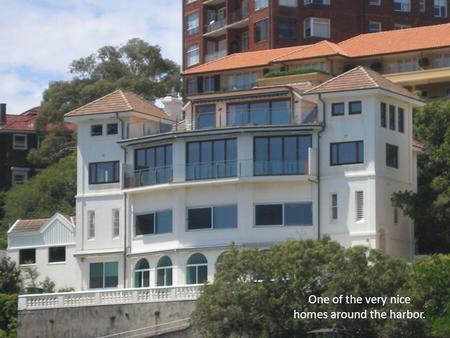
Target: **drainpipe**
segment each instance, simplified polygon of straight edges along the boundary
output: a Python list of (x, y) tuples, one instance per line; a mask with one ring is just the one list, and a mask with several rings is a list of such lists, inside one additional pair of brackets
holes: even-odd
[(321, 174), (320, 167), (321, 169), (320, 153), (321, 137), (321, 133), (325, 130), (326, 126), (326, 105), (322, 98), (322, 94), (318, 93), (318, 98), (322, 105), (323, 111), (323, 118), (322, 127), (320, 131), (318, 133), (318, 139), (317, 162), (317, 172), (318, 194), (318, 202), (317, 207), (318, 213), (317, 217), (318, 221), (318, 240), (322, 239), (321, 238), (321, 183), (320, 185), (321, 180), (320, 178)]

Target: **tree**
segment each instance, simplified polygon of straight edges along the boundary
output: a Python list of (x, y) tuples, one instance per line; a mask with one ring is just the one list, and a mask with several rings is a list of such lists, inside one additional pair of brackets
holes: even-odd
[(433, 101), (417, 111), (414, 120), (414, 133), (417, 140), (424, 143), (426, 151), (419, 159), (418, 166), (418, 192), (399, 192), (393, 196), (394, 203), (416, 222), (416, 236), (418, 240), (419, 252), (424, 253), (450, 253), (450, 173), (448, 169), (450, 165), (450, 101)]
[(396, 321), (394, 325), (386, 320), (331, 319), (330, 317), (323, 319), (311, 318), (303, 320), (294, 318), (294, 310), (300, 312), (353, 312), (360, 312), (366, 310), (380, 309), (381, 305), (353, 304), (312, 304), (307, 301), (311, 295), (330, 297), (342, 295), (364, 296), (395, 296), (408, 279), (410, 267), (407, 263), (387, 256), (379, 251), (360, 247), (345, 249), (336, 242), (327, 239), (320, 241), (290, 241), (274, 246), (267, 250), (248, 249), (238, 250), (233, 248), (223, 256), (223, 260), (218, 263), (214, 283), (204, 287), (204, 291), (192, 316), (194, 327), (207, 337), (306, 337), (308, 332), (315, 329), (337, 327), (346, 329), (351, 337), (385, 337), (406, 336), (423, 337), (423, 321)]
[(19, 292), (21, 279), (20, 276), (20, 271), (17, 267), (15, 262), (8, 257), (5, 257), (0, 260), (0, 293), (5, 293), (10, 294)]

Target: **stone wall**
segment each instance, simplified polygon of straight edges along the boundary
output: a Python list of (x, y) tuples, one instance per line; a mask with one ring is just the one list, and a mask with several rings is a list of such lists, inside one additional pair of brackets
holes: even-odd
[[(92, 306), (82, 307), (19, 311), (18, 338), (61, 338), (100, 337), (171, 322), (189, 317), (195, 307), (195, 301), (172, 301), (168, 302), (157, 302), (114, 305)], [(177, 332), (155, 335), (158, 337), (174, 337), (198, 338), (187, 325)], [(146, 335), (140, 337), (152, 337), (151, 328)], [(118, 336), (116, 337), (126, 337), (126, 334)]]

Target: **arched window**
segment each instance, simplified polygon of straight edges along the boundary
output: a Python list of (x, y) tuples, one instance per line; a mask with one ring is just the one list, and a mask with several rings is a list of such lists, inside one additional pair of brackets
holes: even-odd
[(187, 262), (187, 270), (186, 272), (187, 278), (186, 280), (187, 284), (201, 284), (207, 281), (207, 260), (205, 256), (201, 254), (196, 253), (189, 258)]
[(150, 285), (150, 268), (149, 264), (147, 260), (143, 258), (139, 260), (135, 266), (135, 286), (136, 288), (145, 287), (149, 287)]
[(172, 284), (172, 263), (171, 259), (167, 256), (163, 256), (158, 262), (156, 272), (157, 270), (157, 286), (171, 286)]

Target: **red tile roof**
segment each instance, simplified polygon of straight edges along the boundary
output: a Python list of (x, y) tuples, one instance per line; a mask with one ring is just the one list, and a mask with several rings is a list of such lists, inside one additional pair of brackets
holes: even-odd
[(170, 120), (170, 116), (152, 103), (131, 92), (123, 91), (119, 89), (74, 110), (66, 114), (65, 116), (78, 116), (96, 114), (116, 113), (127, 112), (137, 112), (153, 116), (153, 117)]
[(182, 74), (187, 75), (224, 71), (235, 69), (267, 66), (274, 63), (317, 58), (329, 56), (340, 56), (346, 58), (355, 58), (409, 52), (413, 51), (439, 48), (450, 47), (450, 23), (405, 29), (362, 34), (336, 44), (328, 41), (323, 41), (310, 45), (251, 52), (232, 54), (217, 60), (185, 70)]
[(392, 82), (373, 70), (368, 69), (361, 66), (358, 66), (323, 83), (305, 92), (306, 95), (311, 94), (316, 94), (354, 90), (375, 89), (379, 88), (416, 100), (420, 100), (420, 98), (401, 86)]

